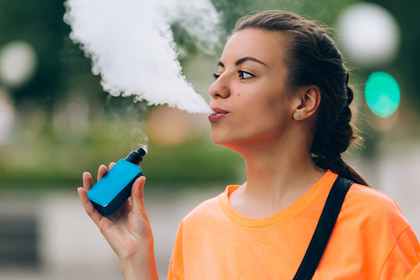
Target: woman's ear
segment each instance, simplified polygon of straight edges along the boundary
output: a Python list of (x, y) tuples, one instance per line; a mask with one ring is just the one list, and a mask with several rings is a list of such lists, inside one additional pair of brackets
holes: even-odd
[(303, 120), (308, 118), (314, 115), (318, 108), (321, 101), (321, 93), (320, 89), (316, 86), (311, 86), (300, 89), (296, 94), (294, 98), (293, 107), (293, 118), (297, 120)]

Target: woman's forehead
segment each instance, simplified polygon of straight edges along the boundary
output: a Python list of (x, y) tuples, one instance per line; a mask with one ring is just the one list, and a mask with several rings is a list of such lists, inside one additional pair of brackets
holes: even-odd
[(234, 33), (229, 39), (226, 44), (222, 55), (221, 60), (223, 63), (227, 63), (231, 61), (235, 61), (239, 58), (244, 57), (253, 57), (267, 64), (267, 65), (283, 61), (285, 50), (285, 45), (286, 37), (282, 32), (261, 30), (261, 29), (248, 28)]

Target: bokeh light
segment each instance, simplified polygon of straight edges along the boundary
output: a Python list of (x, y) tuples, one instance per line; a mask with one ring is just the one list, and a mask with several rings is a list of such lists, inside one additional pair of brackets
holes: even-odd
[(355, 63), (362, 66), (368, 66), (382, 64), (389, 62), (394, 58), (399, 48), (400, 42), (400, 34), (397, 22), (389, 11), (376, 4), (368, 3), (357, 3), (346, 8), (340, 16), (338, 22), (338, 32), (340, 36), (339, 40), (346, 55)]
[(37, 57), (35, 51), (31, 45), (23, 41), (14, 41), (7, 44), (1, 48), (0, 53), (0, 80), (8, 86), (13, 87), (19, 86), (23, 84), (30, 79), (33, 75), (35, 71), (37, 63)]
[(148, 118), (147, 123), (147, 128), (148, 134), (151, 140), (161, 145), (175, 145), (180, 144), (186, 140), (188, 136), (190, 129), (187, 114), (183, 111), (176, 109), (163, 106), (162, 107), (158, 107), (151, 112)]
[(397, 109), (399, 105), (400, 101), (400, 89), (398, 84), (394, 77), (389, 74), (384, 72), (379, 71), (377, 72), (373, 72), (369, 77), (366, 83), (365, 90), (365, 96), (367, 104), (370, 110), (376, 115), (383, 118), (386, 118), (392, 115)]

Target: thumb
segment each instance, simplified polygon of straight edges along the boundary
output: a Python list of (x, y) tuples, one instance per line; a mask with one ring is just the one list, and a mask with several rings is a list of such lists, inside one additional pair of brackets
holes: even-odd
[(132, 196), (131, 194), (132, 202), (132, 211), (136, 214), (142, 216), (147, 216), (145, 208), (144, 199), (144, 195), (143, 190), (146, 179), (144, 176), (140, 176), (134, 183), (132, 187)]

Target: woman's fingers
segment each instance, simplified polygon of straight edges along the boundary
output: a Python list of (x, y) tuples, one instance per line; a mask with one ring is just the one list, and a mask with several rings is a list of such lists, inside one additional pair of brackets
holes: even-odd
[[(97, 180), (98, 181), (108, 172), (108, 168), (104, 165), (100, 165), (98, 169)], [(116, 163), (112, 162), (109, 165), (109, 169), (111, 169), (115, 164)]]
[(83, 178), (82, 182), (83, 180), (83, 185), (85, 190), (88, 191), (93, 185), (92, 177), (90, 173), (88, 172), (84, 172), (82, 178)]
[(78, 188), (78, 193), (83, 206), (86, 212), (91, 218), (93, 221), (103, 233), (107, 231), (107, 229), (113, 225), (112, 221), (105, 217), (96, 210), (93, 205), (90, 201), (87, 195), (87, 191), (83, 188)]
[(92, 216), (96, 210), (94, 208), (88, 197), (87, 192), (92, 188), (93, 184), (92, 177), (90, 173), (88, 172), (84, 172), (83, 175), (83, 184), (84, 188), (78, 188), (78, 193), (83, 206), (88, 214), (88, 215), (92, 217)]
[(99, 222), (101, 215), (98, 211), (97, 212), (93, 205), (90, 201), (87, 194), (87, 190), (83, 188), (78, 188), (78, 191), (79, 197), (84, 208), (86, 212), (98, 226)]
[[(84, 187), (82, 188), (78, 188), (78, 191), (79, 197), (84, 208), (86, 212), (91, 218), (98, 227), (99, 227), (100, 221), (102, 217), (102, 216), (94, 207), (92, 203), (91, 203), (87, 194), (88, 191), (92, 188), (93, 184), (92, 177), (90, 173), (88, 172), (84, 172), (83, 175), (83, 183)], [(105, 165), (103, 167), (106, 169)], [(101, 166), (99, 169), (101, 170)], [(99, 171), (98, 174), (99, 176)]]
[(140, 176), (134, 183), (132, 187), (131, 204), (132, 202), (132, 210), (135, 214), (143, 216), (147, 216), (146, 214), (143, 195), (143, 189), (146, 179), (144, 176)]
[(98, 182), (108, 171), (108, 170), (106, 166), (102, 164), (103, 165), (100, 165), (98, 169), (97, 180)]

